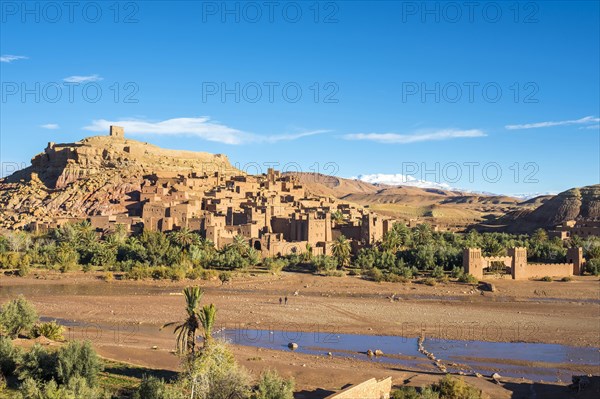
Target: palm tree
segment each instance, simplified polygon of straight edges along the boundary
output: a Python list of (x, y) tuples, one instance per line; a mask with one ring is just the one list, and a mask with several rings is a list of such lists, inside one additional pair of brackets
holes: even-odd
[(394, 253), (398, 252), (402, 244), (402, 240), (399, 234), (394, 230), (389, 230), (384, 236), (382, 246), (384, 250), (388, 250)]
[(176, 232), (173, 237), (174, 242), (184, 249), (188, 249), (190, 246), (199, 242), (199, 237), (193, 232), (185, 227), (180, 230)]
[(216, 315), (217, 310), (214, 304), (206, 305), (201, 309), (199, 315), (200, 323), (201, 323), (203, 330), (204, 343), (205, 345), (209, 344), (212, 339), (212, 331), (214, 326)]
[(231, 245), (239, 254), (244, 255), (246, 254), (249, 248), (248, 241), (244, 236), (238, 234), (238, 235), (235, 236)]
[(338, 259), (338, 263), (341, 267), (345, 267), (349, 263), (351, 250), (351, 245), (349, 240), (345, 236), (341, 235), (336, 240), (333, 244), (332, 251), (333, 255)]
[[(174, 333), (177, 334), (177, 348), (179, 353), (183, 353), (187, 350), (188, 354), (192, 355), (195, 353), (196, 341), (196, 333), (203, 317), (198, 309), (199, 303), (204, 293), (200, 287), (188, 287), (183, 290), (186, 302), (186, 310), (187, 316), (186, 320), (175, 328)], [(177, 324), (179, 322), (171, 322), (162, 326), (161, 329)]]

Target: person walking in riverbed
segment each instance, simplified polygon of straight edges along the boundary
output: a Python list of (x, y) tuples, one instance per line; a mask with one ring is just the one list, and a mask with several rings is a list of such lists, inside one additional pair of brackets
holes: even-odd
[(279, 300), (279, 304), (282, 305), (282, 299), (280, 296)]
[(286, 306), (288, 302), (288, 298), (286, 295), (285, 297), (285, 304)]

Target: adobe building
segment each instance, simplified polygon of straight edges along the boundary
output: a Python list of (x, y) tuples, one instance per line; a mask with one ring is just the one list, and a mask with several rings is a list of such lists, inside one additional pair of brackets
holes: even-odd
[(119, 126), (111, 126), (113, 125), (110, 126), (109, 135), (111, 137), (124, 139), (125, 135), (124, 134), (124, 128)]
[(548, 231), (549, 238), (558, 237), (563, 241), (576, 236), (581, 238), (600, 237), (600, 221), (596, 220), (583, 220), (569, 220), (558, 226), (553, 230)]
[(540, 278), (545, 276), (556, 277), (564, 277), (582, 274), (585, 263), (582, 253), (582, 248), (569, 248), (567, 251), (567, 263), (528, 263), (527, 258), (527, 252), (526, 248), (521, 247), (509, 248), (507, 256), (502, 256), (488, 257), (482, 256), (482, 251), (478, 248), (465, 248), (463, 252), (463, 267), (465, 271), (480, 280), (484, 278), (485, 271), (491, 267), (493, 263), (503, 263), (506, 269), (510, 269), (512, 279), (519, 280), (534, 278)]

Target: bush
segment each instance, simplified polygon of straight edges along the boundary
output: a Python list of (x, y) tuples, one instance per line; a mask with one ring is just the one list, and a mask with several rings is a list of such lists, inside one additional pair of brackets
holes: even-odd
[(461, 267), (454, 266), (451, 272), (451, 277), (453, 278), (460, 279), (464, 274), (464, 269)]
[(281, 377), (274, 371), (266, 371), (261, 376), (256, 391), (253, 396), (253, 399), (293, 399), (294, 387), (294, 379), (287, 380)]
[(141, 280), (146, 279), (151, 277), (151, 270), (147, 266), (143, 266), (139, 265), (137, 266), (133, 266), (130, 271), (126, 275), (128, 279), (137, 280)]
[(188, 358), (184, 364), (180, 377), (174, 390), (182, 396), (190, 397), (192, 389), (194, 390), (194, 399), (214, 399), (247, 398), (250, 393), (250, 378), (247, 372), (238, 366), (233, 355), (223, 341), (213, 340), (209, 345), (204, 347), (200, 355)]
[(419, 399), (422, 397), (421, 396), (414, 387), (409, 387), (405, 386), (400, 388), (393, 391), (392, 392), (390, 396), (390, 399)]
[(12, 338), (16, 338), (21, 333), (31, 329), (38, 318), (38, 316), (35, 309), (22, 295), (4, 305), (0, 310), (0, 329), (4, 331)]
[(423, 280), (422, 279), (422, 283), (428, 286), (433, 286), (437, 285), (437, 280), (433, 278), (427, 278)]
[(94, 386), (97, 377), (102, 367), (99, 359), (90, 342), (85, 342), (71, 341), (65, 346), (60, 348), (56, 354), (56, 378), (58, 382), (67, 383), (72, 377), (83, 377), (90, 386)]
[(439, 266), (436, 266), (433, 270), (431, 276), (434, 278), (439, 279), (444, 277), (445, 276), (443, 268)]
[(35, 344), (32, 348), (23, 355), (18, 370), (19, 379), (24, 380), (30, 378), (35, 381), (49, 381), (55, 377), (56, 359), (55, 355), (48, 352), (45, 348), (38, 344)]
[(97, 388), (91, 387), (87, 384), (86, 380), (80, 377), (75, 377), (64, 385), (59, 385), (53, 380), (46, 383), (29, 378), (25, 379), (21, 385), (20, 390), (21, 397), (24, 399), (78, 399), (82, 398), (89, 399), (107, 399), (111, 397), (110, 395)]
[(562, 278), (561, 281), (564, 282), (568, 282), (573, 281), (573, 278), (570, 276), (566, 276)]
[(376, 267), (373, 267), (373, 268), (364, 272), (363, 276), (368, 279), (377, 282), (382, 282), (384, 279), (384, 275), (382, 271)]
[(552, 277), (548, 276), (543, 276), (545, 277), (541, 278), (541, 281), (547, 282), (551, 282), (553, 281)]
[(15, 371), (21, 357), (21, 352), (19, 348), (14, 346), (9, 338), (0, 336), (0, 375), (9, 376), (13, 375)]
[(473, 276), (474, 275), (468, 274), (463, 274), (463, 275), (459, 277), (458, 281), (462, 283), (472, 284), (476, 284), (478, 283), (478, 279)]
[(114, 281), (115, 277), (113, 273), (111, 272), (106, 272), (102, 277), (103, 280), (107, 282), (109, 282)]
[(196, 280), (201, 278), (201, 274), (202, 270), (201, 268), (192, 268), (186, 272), (186, 278), (192, 280)]
[(265, 259), (264, 264), (271, 273), (275, 274), (279, 274), (287, 264), (287, 262), (283, 259), (278, 259), (269, 258)]
[(201, 273), (201, 279), (204, 280), (213, 280), (218, 278), (220, 276), (219, 275), (218, 271), (208, 269), (210, 270), (202, 270)]
[(482, 391), (466, 383), (463, 379), (458, 379), (447, 375), (437, 383), (433, 385), (433, 390), (439, 392), (440, 399), (482, 399)]
[(54, 341), (63, 341), (64, 339), (63, 335), (64, 331), (64, 327), (59, 324), (54, 320), (50, 322), (44, 323), (39, 323), (34, 326), (31, 331), (34, 337), (38, 337), (42, 336)]
[(225, 284), (226, 282), (230, 282), (232, 278), (232, 276), (231, 272), (224, 271), (220, 273), (219, 273), (218, 277), (222, 284)]
[(30, 273), (31, 259), (28, 255), (23, 255), (19, 261), (19, 262), (17, 270), (17, 275), (20, 277), (25, 277)]
[(156, 378), (152, 376), (148, 376), (144, 375), (141, 382), (140, 386), (133, 396), (133, 399), (170, 399), (171, 397), (169, 394), (168, 389), (164, 381), (161, 379)]
[(589, 259), (585, 264), (585, 272), (596, 276), (600, 275), (600, 258), (592, 258), (594, 259)]

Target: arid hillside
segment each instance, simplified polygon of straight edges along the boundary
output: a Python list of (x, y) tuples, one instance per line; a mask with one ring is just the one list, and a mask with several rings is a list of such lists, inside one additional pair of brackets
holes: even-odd
[(45, 151), (35, 156), (30, 167), (17, 172), (0, 182), (0, 228), (16, 228), (24, 226), (33, 221), (42, 221), (57, 217), (81, 217), (97, 214), (108, 214), (122, 211), (131, 197), (137, 195), (144, 180), (156, 173), (176, 175), (182, 173), (220, 171), (224, 173), (230, 173), (235, 171), (226, 156), (197, 152), (166, 150), (149, 144), (127, 139), (104, 136), (86, 138), (76, 143), (66, 144), (49, 143)]
[(525, 232), (533, 230), (537, 228), (551, 228), (568, 220), (581, 219), (600, 219), (600, 185), (591, 185), (579, 188), (573, 188), (558, 194), (547, 199), (538, 207), (531, 209), (523, 209), (514, 211), (509, 213), (498, 222), (505, 225), (509, 231), (520, 232)]
[(524, 201), (513, 197), (424, 188), (405, 186), (395, 186), (367, 183), (361, 181), (330, 176), (301, 173), (299, 177), (301, 182), (307, 187), (308, 191), (316, 195), (326, 194), (350, 202), (365, 206), (377, 212), (405, 220), (418, 219), (454, 229), (460, 229), (484, 223), (491, 223), (511, 212), (532, 211), (549, 198), (545, 197)]

